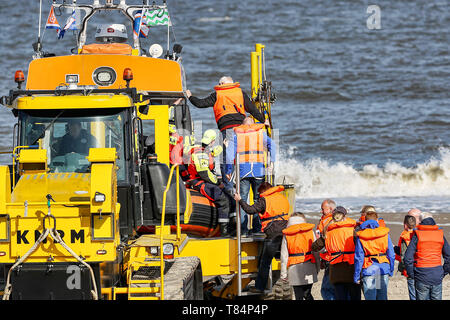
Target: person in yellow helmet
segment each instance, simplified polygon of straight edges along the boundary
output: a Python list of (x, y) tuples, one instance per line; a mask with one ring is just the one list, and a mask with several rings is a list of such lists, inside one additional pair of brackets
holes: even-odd
[(218, 222), (220, 227), (221, 235), (226, 236), (230, 235), (229, 228), (229, 201), (223, 190), (223, 185), (217, 177), (214, 171), (215, 165), (214, 160), (214, 156), (218, 156), (221, 152), (220, 148), (212, 148), (215, 142), (217, 137), (215, 130), (210, 129), (205, 132), (201, 141), (201, 146), (197, 145), (190, 149), (190, 162), (187, 166), (187, 172), (182, 173), (182, 175), (188, 176), (186, 183), (199, 192), (215, 204), (218, 211)]

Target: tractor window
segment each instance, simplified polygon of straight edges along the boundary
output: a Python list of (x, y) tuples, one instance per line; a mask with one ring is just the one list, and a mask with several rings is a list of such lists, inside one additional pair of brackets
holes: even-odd
[(22, 111), (20, 115), (21, 129), (21, 145), (36, 145), (40, 142), (42, 148), (47, 150), (48, 166), (51, 172), (89, 172), (90, 164), (87, 158), (90, 148), (115, 148), (118, 156), (117, 163), (118, 168), (117, 175), (118, 181), (125, 180), (126, 172), (124, 149), (124, 122), (125, 112), (120, 110), (90, 110), (92, 114), (84, 114), (70, 110), (40, 110), (39, 115), (31, 111)]

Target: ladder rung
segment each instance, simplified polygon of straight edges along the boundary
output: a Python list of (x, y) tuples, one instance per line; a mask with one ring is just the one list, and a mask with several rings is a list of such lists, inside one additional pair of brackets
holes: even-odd
[(140, 279), (136, 279), (134, 280), (130, 280), (130, 284), (156, 284), (156, 286), (160, 286), (160, 281), (158, 280), (150, 280)]
[(158, 297), (151, 296), (143, 297), (131, 297), (133, 296), (129, 297), (129, 300), (160, 300), (160, 299), (159, 295)]
[(245, 296), (258, 295), (267, 294), (271, 292), (271, 290), (265, 290), (264, 292), (260, 293), (254, 293), (249, 291), (245, 291), (241, 292), (241, 296)]
[(256, 258), (256, 256), (245, 256), (241, 257), (241, 260), (255, 260)]
[(241, 277), (242, 278), (255, 278), (257, 275), (257, 273), (244, 273), (246, 274), (242, 274)]
[(139, 294), (154, 293), (158, 293), (160, 292), (159, 287), (129, 287), (128, 289), (128, 293), (131, 294)]
[(262, 237), (255, 236), (251, 236), (249, 237), (241, 237), (241, 243), (244, 243), (258, 241), (262, 241), (266, 238)]

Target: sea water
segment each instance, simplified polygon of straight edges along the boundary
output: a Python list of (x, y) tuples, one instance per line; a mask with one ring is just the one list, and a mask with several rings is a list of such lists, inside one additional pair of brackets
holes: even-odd
[[(170, 35), (171, 47), (175, 42), (183, 45), (182, 59), (186, 74), (186, 85), (195, 96), (204, 97), (210, 94), (222, 75), (231, 75), (248, 94), (250, 90), (250, 54), (256, 42), (266, 45), (266, 76), (278, 98), (273, 106), (273, 123), (279, 134), (279, 152), (276, 165), (277, 180), (295, 184), (297, 199), (296, 209), (307, 212), (318, 212), (323, 199), (332, 198), (353, 212), (358, 212), (363, 204), (373, 204), (382, 212), (405, 212), (414, 206), (437, 213), (450, 213), (450, 32), (450, 13), (448, 1), (388, 0), (366, 1), (357, 0), (339, 1), (254, 0), (242, 1), (192, 1), (168, 0), (174, 31)], [(0, 94), (5, 95), (14, 87), (13, 76), (17, 68), (26, 71), (33, 52), (31, 45), (37, 39), (38, 1), (0, 1)], [(57, 40), (55, 31), (48, 29), (44, 35), (44, 50), (58, 54), (70, 54), (70, 48), (75, 46), (75, 37), (69, 32), (62, 40)], [(3, 151), (12, 146), (12, 130), (15, 120), (9, 110), (0, 108), (0, 146)], [(192, 118), (201, 122), (203, 130), (216, 127), (212, 110), (197, 109), (191, 105)], [(158, 42), (166, 49), (166, 32), (163, 26), (151, 30), (148, 39), (142, 39), (144, 48)], [(92, 24), (105, 22), (116, 17), (105, 11)], [(43, 22), (47, 18), (50, 1), (44, 1)], [(378, 6), (378, 21), (368, 9), (372, 5)], [(69, 13), (57, 18), (62, 25)], [(11, 162), (10, 157), (0, 157), (3, 163)], [(139, 4), (143, 1), (126, 1)], [(130, 38), (131, 26), (127, 25)], [(80, 0), (76, 3), (90, 3)]]

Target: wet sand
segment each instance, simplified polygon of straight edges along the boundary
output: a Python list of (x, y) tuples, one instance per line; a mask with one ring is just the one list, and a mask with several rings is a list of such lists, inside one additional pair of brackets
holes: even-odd
[[(409, 300), (406, 278), (398, 272), (397, 263), (396, 261), (394, 276), (389, 279), (388, 292), (388, 300)], [(396, 245), (403, 228), (403, 219), (406, 213), (382, 213), (378, 215), (384, 219), (388, 228), (390, 228), (390, 234), (394, 245)], [(450, 214), (435, 214), (433, 217), (438, 225), (444, 229), (444, 234), (447, 240), (450, 241)], [(323, 270), (321, 270), (318, 276), (318, 282), (313, 284), (312, 293), (315, 300), (322, 300), (320, 292), (321, 283), (323, 276)], [(443, 281), (443, 285), (442, 300), (450, 300), (450, 275), (447, 275)], [(313, 223), (317, 224), (321, 215), (318, 213), (316, 214), (307, 214), (307, 221)], [(358, 219), (360, 215), (354, 214), (348, 214), (353, 219)], [(363, 294), (361, 299), (364, 299)]]

